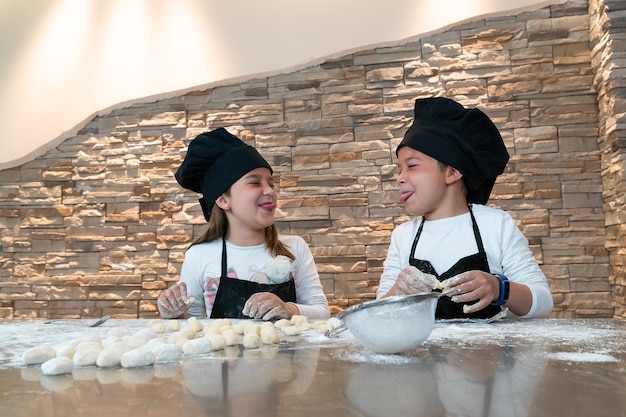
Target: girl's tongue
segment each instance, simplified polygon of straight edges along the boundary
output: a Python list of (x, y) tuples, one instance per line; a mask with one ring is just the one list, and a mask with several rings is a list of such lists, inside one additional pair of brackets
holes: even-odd
[(277, 204), (269, 202), (271, 203), (264, 203), (260, 204), (260, 206), (263, 210), (268, 211), (273, 211), (276, 207), (276, 205)]
[(400, 202), (403, 203), (407, 201), (413, 194), (413, 192), (411, 191), (404, 191), (403, 193), (402, 191), (400, 198)]

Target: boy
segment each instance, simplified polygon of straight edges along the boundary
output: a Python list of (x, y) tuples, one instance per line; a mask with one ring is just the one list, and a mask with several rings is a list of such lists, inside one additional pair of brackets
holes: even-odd
[(376, 298), (429, 292), (441, 288), (448, 296), (439, 298), (436, 314), (437, 318), (488, 318), (500, 313), (502, 306), (522, 318), (548, 316), (552, 309), (553, 302), (546, 279), (528, 247), (528, 242), (509, 215), (503, 211), (485, 206), (497, 177), (503, 172), (509, 157), (499, 131), (487, 115), (477, 109), (467, 109), (455, 101), (445, 98), (416, 99), (414, 114), (416, 118), (396, 150), (400, 172), (397, 179), (401, 194), (400, 200), (414, 219), (399, 226), (394, 230)]

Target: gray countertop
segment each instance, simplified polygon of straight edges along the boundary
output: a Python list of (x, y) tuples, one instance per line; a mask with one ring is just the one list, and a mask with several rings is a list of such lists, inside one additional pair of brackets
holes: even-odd
[(265, 345), (255, 349), (234, 348), (197, 356), (185, 356), (178, 362), (133, 369), (88, 367), (76, 368), (71, 375), (44, 376), (38, 365), (24, 366), (21, 359), (26, 348), (43, 344), (53, 345), (79, 339), (105, 337), (112, 328), (126, 327), (131, 333), (148, 327), (149, 320), (127, 320), (111, 319), (98, 328), (86, 327), (92, 320), (61, 320), (47, 325), (42, 321), (0, 322), (0, 416), (118, 416), (295, 416), (568, 416), (626, 416), (626, 320), (567, 320), (561, 319), (495, 322), (491, 324), (456, 321), (440, 321), (424, 344), (410, 352), (392, 355), (374, 354), (361, 347), (347, 331), (329, 339), (313, 329), (301, 335), (283, 338), (280, 345)]

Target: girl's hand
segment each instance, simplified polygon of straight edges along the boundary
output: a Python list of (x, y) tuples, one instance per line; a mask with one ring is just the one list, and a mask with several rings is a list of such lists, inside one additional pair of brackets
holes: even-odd
[(478, 270), (474, 270), (461, 273), (442, 282), (445, 294), (451, 297), (452, 301), (458, 303), (467, 303), (479, 300), (472, 304), (466, 304), (463, 308), (464, 313), (472, 313), (483, 309), (499, 297), (500, 285), (498, 278), (491, 274)]
[(294, 315), (300, 314), (296, 304), (283, 302), (279, 297), (272, 293), (267, 292), (255, 293), (248, 299), (243, 308), (242, 313), (250, 318), (266, 320), (281, 319), (289, 319)]
[(187, 295), (187, 290), (185, 282), (180, 282), (166, 290), (158, 297), (157, 304), (161, 318), (168, 319), (178, 318), (184, 315), (194, 302), (194, 298), (189, 298)]

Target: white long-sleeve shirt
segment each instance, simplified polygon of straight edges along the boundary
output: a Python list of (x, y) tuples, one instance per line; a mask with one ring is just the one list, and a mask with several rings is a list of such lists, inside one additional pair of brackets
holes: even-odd
[[(532, 305), (528, 313), (523, 318), (548, 316), (553, 309), (553, 300), (545, 275), (541, 270), (528, 246), (528, 241), (518, 228), (509, 214), (501, 210), (482, 205), (474, 204), (472, 208), (484, 246), (491, 273), (503, 274), (511, 281), (527, 285), (532, 294)], [(470, 212), (461, 215), (434, 221), (426, 221), (413, 258), (428, 260), (439, 274), (445, 272), (461, 258), (477, 253), (478, 249), (472, 227)], [(409, 260), (412, 244), (422, 219), (418, 216), (394, 229), (376, 297), (380, 297), (389, 291), (395, 282), (401, 270), (409, 266)]]
[[(189, 312), (192, 316), (200, 318), (211, 316), (212, 304), (221, 274), (222, 244), (222, 238), (212, 241), (193, 245), (186, 252), (180, 275), (180, 281), (186, 283), (188, 295), (196, 299)], [(300, 314), (310, 318), (324, 320), (330, 317), (328, 302), (323, 290), (311, 251), (305, 241), (299, 236), (284, 235), (278, 238), (286, 245), (295, 256), (293, 263), (293, 276), (295, 281), (297, 304)], [(244, 280), (267, 283), (268, 263), (274, 259), (265, 244), (253, 246), (237, 246), (226, 241), (228, 276)]]

